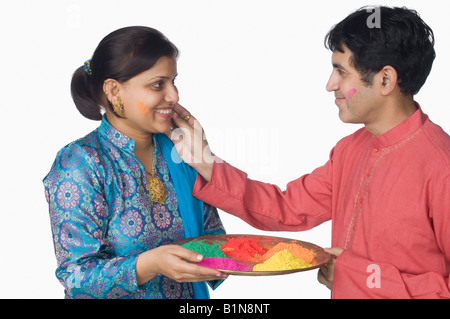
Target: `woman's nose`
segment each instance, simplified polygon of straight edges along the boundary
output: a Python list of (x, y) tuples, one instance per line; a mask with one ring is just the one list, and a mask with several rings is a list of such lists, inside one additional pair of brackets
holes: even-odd
[(166, 94), (165, 97), (165, 101), (172, 104), (175, 104), (179, 102), (179, 99), (178, 90), (175, 85), (171, 85), (171, 86), (167, 88)]

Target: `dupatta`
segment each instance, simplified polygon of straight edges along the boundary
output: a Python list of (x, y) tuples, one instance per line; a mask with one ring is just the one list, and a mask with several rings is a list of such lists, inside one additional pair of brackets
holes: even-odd
[[(203, 202), (193, 196), (192, 191), (197, 175), (197, 171), (185, 163), (176, 151), (173, 143), (165, 134), (154, 134), (166, 161), (173, 181), (179, 206), (179, 210), (182, 220), (185, 234), (185, 238), (195, 237), (204, 235), (204, 217)], [(209, 293), (207, 287), (206, 282), (192, 282), (194, 290), (194, 299), (209, 299)]]

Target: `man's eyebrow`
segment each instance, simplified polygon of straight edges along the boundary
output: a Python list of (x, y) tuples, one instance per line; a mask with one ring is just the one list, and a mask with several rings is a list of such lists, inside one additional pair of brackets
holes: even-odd
[(333, 67), (338, 69), (347, 70), (340, 64), (336, 63), (332, 63)]

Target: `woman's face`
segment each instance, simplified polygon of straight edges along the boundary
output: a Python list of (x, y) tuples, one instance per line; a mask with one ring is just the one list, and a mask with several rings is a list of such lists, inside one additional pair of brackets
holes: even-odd
[(153, 67), (135, 76), (129, 80), (118, 85), (119, 90), (117, 95), (124, 106), (124, 119), (119, 119), (126, 122), (127, 126), (132, 127), (140, 133), (144, 134), (153, 133), (162, 133), (170, 130), (170, 121), (173, 115), (173, 107), (179, 100), (178, 91), (174, 83), (177, 72), (176, 58), (171, 57), (161, 57)]

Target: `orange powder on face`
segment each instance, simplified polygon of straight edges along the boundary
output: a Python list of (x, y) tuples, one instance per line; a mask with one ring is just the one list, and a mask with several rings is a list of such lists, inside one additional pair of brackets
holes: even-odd
[(145, 106), (143, 102), (139, 102), (137, 106), (139, 110), (142, 113), (140, 114), (146, 115), (148, 113), (149, 109), (146, 107)]
[(224, 254), (230, 257), (234, 257), (238, 259), (247, 261), (250, 260), (256, 256), (265, 254), (266, 250), (259, 242), (253, 239), (249, 238), (230, 238), (227, 242), (223, 244), (221, 248)]
[(314, 259), (314, 255), (313, 251), (312, 251), (294, 243), (285, 243), (281, 242), (283, 243), (279, 243), (265, 253), (263, 257), (266, 260), (270, 258), (275, 254), (280, 251), (287, 250), (293, 254), (294, 256), (303, 260), (308, 263), (311, 263)]

